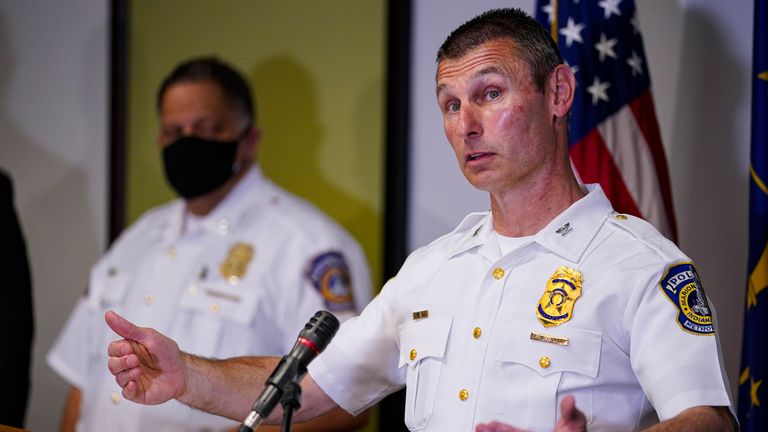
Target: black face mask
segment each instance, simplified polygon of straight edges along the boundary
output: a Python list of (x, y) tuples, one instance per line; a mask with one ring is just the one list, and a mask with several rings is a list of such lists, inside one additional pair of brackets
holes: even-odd
[(191, 136), (181, 138), (167, 146), (162, 150), (165, 173), (167, 180), (180, 196), (186, 199), (198, 197), (214, 190), (221, 186), (237, 172), (238, 168), (234, 163), (239, 141), (214, 141)]

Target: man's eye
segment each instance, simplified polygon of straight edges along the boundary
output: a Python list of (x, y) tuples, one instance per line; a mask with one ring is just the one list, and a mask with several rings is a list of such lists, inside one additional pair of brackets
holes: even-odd
[(205, 124), (195, 128), (194, 133), (198, 137), (206, 139), (213, 139), (217, 137), (222, 131), (222, 127), (218, 125)]
[(447, 104), (447, 111), (450, 112), (458, 112), (460, 108), (460, 104), (457, 102), (451, 102)]
[(499, 96), (500, 98), (500, 91), (498, 90), (489, 90), (486, 94), (488, 99), (497, 99)]

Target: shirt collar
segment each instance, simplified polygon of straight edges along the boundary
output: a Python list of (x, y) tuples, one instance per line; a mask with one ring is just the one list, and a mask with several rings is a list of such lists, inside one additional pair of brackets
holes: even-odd
[(570, 206), (535, 235), (535, 242), (573, 262), (577, 262), (599, 230), (606, 219), (607, 215), (614, 210), (599, 184), (586, 185), (588, 193)]
[[(532, 241), (571, 261), (577, 262), (602, 225), (607, 215), (613, 211), (612, 207), (599, 184), (586, 185), (587, 194), (558, 215), (533, 237)], [(499, 244), (492, 235), (493, 231), (493, 224), (491, 212), (470, 214), (454, 231), (465, 231), (469, 232), (457, 245), (451, 253), (452, 257), (480, 245), (479, 253), (491, 261), (497, 260), (500, 256)]]
[[(268, 181), (263, 175), (258, 166), (253, 166), (248, 171), (235, 185), (218, 205), (207, 215), (203, 217), (200, 225), (205, 232), (212, 232), (224, 235), (234, 232), (241, 221), (246, 207), (269, 199), (268, 186)], [(183, 233), (184, 221), (186, 210), (183, 200), (178, 199), (173, 203), (167, 219), (164, 224), (165, 238), (173, 240), (190, 233)]]

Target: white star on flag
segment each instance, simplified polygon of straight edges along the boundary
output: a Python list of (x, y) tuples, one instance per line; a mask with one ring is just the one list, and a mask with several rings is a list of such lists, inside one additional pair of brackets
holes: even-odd
[(604, 9), (604, 18), (609, 19), (612, 14), (619, 16), (621, 16), (621, 11), (617, 8), (621, 0), (602, 0), (598, 2), (598, 6)]
[(609, 82), (602, 83), (596, 75), (594, 78), (593, 84), (587, 88), (587, 92), (592, 95), (592, 104), (597, 105), (598, 101), (601, 100), (608, 102), (609, 98), (607, 94), (607, 90), (610, 86)]
[(541, 7), (542, 11), (546, 13), (550, 24), (554, 23), (554, 8), (552, 3), (551, 2), (545, 6)]
[(632, 69), (632, 75), (633, 77), (638, 74), (642, 74), (642, 59), (638, 56), (636, 52), (632, 51), (632, 56), (628, 59), (626, 61)]
[[(567, 61), (563, 62), (569, 67), (574, 75), (579, 72), (579, 66), (577, 65), (570, 65)], [(578, 82), (577, 83), (578, 85)]]
[(617, 58), (617, 56), (613, 49), (613, 48), (618, 42), (618, 38), (606, 39), (605, 33), (601, 33), (599, 42), (595, 44), (595, 48), (599, 53), (599, 58), (600, 62), (604, 61), (605, 57), (608, 56), (613, 58)]
[(583, 43), (583, 40), (581, 36), (581, 32), (585, 26), (584, 24), (576, 24), (573, 19), (569, 17), (567, 23), (566, 27), (560, 29), (559, 33), (566, 37), (566, 46), (569, 47), (571, 46), (574, 40), (580, 43)]

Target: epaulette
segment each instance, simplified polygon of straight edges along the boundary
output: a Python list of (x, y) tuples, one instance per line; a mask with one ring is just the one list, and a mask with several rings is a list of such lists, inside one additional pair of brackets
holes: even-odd
[(667, 239), (652, 225), (648, 222), (635, 216), (621, 213), (612, 212), (606, 215), (608, 223), (630, 234), (663, 256), (668, 257), (680, 254), (679, 250), (672, 242)]

